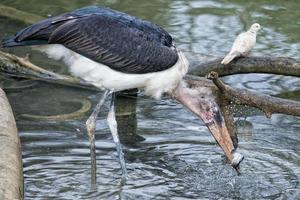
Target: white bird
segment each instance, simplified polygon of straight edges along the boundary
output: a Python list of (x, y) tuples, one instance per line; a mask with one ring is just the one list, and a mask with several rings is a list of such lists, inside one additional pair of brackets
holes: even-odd
[(188, 62), (184, 55), (174, 44), (172, 37), (162, 28), (157, 25), (108, 8), (92, 6), (83, 8), (41, 21), (20, 31), (14, 36), (1, 42), (3, 47), (27, 46), (34, 46), (45, 52), (52, 58), (64, 61), (72, 74), (81, 78), (93, 84), (97, 87), (106, 90), (92, 114), (87, 121), (87, 131), (91, 144), (92, 174), (95, 174), (96, 161), (95, 156), (95, 129), (96, 119), (101, 107), (108, 96), (113, 95), (108, 116), (108, 124), (115, 142), (123, 175), (127, 174), (124, 157), (118, 135), (115, 117), (114, 92), (136, 88), (144, 90), (145, 94), (158, 99), (165, 93), (187, 107), (195, 114), (202, 119), (235, 168), (243, 159), (242, 154), (237, 153), (220, 111), (215, 101), (206, 91), (201, 95), (198, 90), (188, 88), (183, 78), (188, 69)]
[(225, 65), (231, 62), (234, 58), (238, 57), (247, 56), (255, 45), (256, 43), (256, 39), (257, 33), (261, 28), (261, 27), (258, 23), (254, 23), (248, 31), (240, 34), (238, 35), (233, 44), (230, 51), (225, 57), (222, 61), (222, 62), (220, 63)]

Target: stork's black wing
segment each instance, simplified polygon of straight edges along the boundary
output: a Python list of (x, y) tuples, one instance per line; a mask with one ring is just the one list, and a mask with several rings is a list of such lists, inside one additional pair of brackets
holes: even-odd
[(172, 44), (172, 38), (167, 32), (160, 27), (152, 23), (138, 19), (123, 13), (109, 9), (100, 7), (86, 7), (63, 15), (45, 20), (31, 26), (19, 32), (14, 38), (3, 43), (3, 46), (14, 46), (13, 43), (17, 45), (46, 44), (61, 44), (70, 49), (97, 62), (104, 64), (117, 71), (128, 73), (146, 73), (162, 71), (171, 67), (177, 62), (178, 58), (177, 52), (175, 48)]

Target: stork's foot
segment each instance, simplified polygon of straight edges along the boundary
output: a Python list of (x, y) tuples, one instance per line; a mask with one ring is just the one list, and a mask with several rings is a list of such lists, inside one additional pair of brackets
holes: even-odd
[(127, 176), (127, 172), (126, 165), (124, 157), (124, 154), (122, 150), (122, 146), (120, 142), (117, 129), (117, 125), (115, 113), (115, 104), (114, 106), (115, 100), (115, 93), (113, 93), (111, 103), (110, 108), (107, 119), (108, 125), (112, 134), (113, 139), (116, 146), (116, 148), (122, 172), (122, 179), (125, 180), (126, 180)]
[(91, 181), (93, 187), (96, 183), (96, 159), (95, 140), (95, 136), (96, 120), (101, 108), (105, 101), (105, 100), (111, 93), (110, 91), (106, 90), (103, 94), (100, 100), (96, 106), (94, 110), (86, 122), (86, 126), (87, 132), (89, 138), (90, 146), (91, 165)]

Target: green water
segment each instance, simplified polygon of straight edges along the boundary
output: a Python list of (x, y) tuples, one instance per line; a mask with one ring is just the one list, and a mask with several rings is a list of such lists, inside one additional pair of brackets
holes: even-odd
[[(85, 133), (85, 118), (69, 121), (35, 121), (22, 118), (21, 114), (27, 113), (45, 115), (72, 112), (81, 106), (70, 102), (74, 99), (88, 99), (94, 104), (99, 99), (95, 92), (32, 81), (32, 86), (20, 90), (6, 90), (16, 116), (22, 142), (25, 184), (25, 199), (300, 199), (300, 120), (296, 117), (284, 115), (273, 115), (270, 120), (254, 111), (240, 111), (236, 119), (241, 121), (246, 116), (246, 122), (241, 123), (239, 138), (239, 150), (246, 157), (241, 167), (242, 176), (238, 176), (225, 161), (223, 154), (206, 128), (198, 119), (180, 106), (169, 100), (156, 101), (143, 96), (129, 103), (137, 104), (136, 115), (132, 115), (130, 119), (120, 117), (121, 140), (124, 145), (125, 158), (128, 166), (129, 179), (125, 185), (120, 184), (120, 171), (116, 156), (115, 148), (105, 120), (105, 111), (101, 114), (97, 123), (96, 143), (97, 149), (97, 187), (94, 191), (90, 186), (90, 167), (88, 139)], [(55, 15), (88, 5), (103, 5), (152, 21), (164, 27), (174, 38), (177, 45), (191, 60), (201, 62), (225, 55), (229, 49), (235, 36), (249, 27), (252, 23), (257, 22), (263, 26), (264, 32), (260, 33), (252, 55), (263, 56), (281, 56), (299, 59), (300, 45), (300, 2), (296, 0), (281, 1), (277, 0), (243, 1), (226, 0), (222, 1), (182, 0), (158, 0), (148, 1), (118, 0), (75, 0), (71, 1), (61, 0), (46, 1), (42, 0), (1, 0), (0, 4), (9, 6), (45, 17)], [(299, 100), (300, 82), (298, 78), (258, 74), (226, 76), (225, 81), (233, 86)], [(29, 52), (31, 62), (60, 73), (68, 73), (62, 63), (48, 59), (43, 55), (25, 48), (8, 50), (22, 56)], [(10, 35), (27, 25), (0, 16), (0, 38)], [(20, 80), (9, 80), (6, 82), (24, 85)]]

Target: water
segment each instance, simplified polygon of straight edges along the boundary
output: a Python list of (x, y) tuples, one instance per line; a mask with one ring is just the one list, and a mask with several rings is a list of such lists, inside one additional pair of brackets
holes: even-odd
[[(119, 117), (119, 125), (130, 179), (124, 184), (120, 183), (121, 172), (117, 161), (115, 148), (105, 120), (105, 113), (101, 114), (97, 123), (96, 143), (97, 149), (97, 189), (90, 189), (90, 171), (89, 146), (84, 124), (87, 113), (83, 119), (64, 121), (38, 121), (21, 118), (23, 113), (44, 115), (66, 113), (79, 109), (80, 104), (72, 102), (73, 99), (88, 99), (95, 104), (98, 98), (95, 92), (31, 81), (27, 82), (7, 80), (4, 84), (7, 88), (13, 84), (29, 86), (22, 89), (6, 89), (16, 116), (22, 144), (25, 184), (25, 199), (300, 199), (300, 122), (298, 117), (277, 114), (268, 119), (255, 110), (237, 110), (236, 116), (239, 123), (239, 150), (246, 157), (241, 167), (242, 176), (238, 176), (226, 162), (222, 152), (204, 125), (194, 116), (177, 104), (167, 99), (157, 101), (141, 96), (136, 100), (123, 100), (137, 105), (136, 115)], [(300, 6), (299, 1), (271, 1), (263, 0), (250, 2), (233, 0), (219, 1), (174, 0), (160, 1), (102, 0), (46, 1), (38, 0), (19, 1), (1, 0), (2, 4), (44, 16), (54, 15), (86, 5), (97, 4), (108, 6), (155, 22), (163, 26), (174, 36), (177, 46), (185, 52), (190, 59), (203, 61), (223, 56), (228, 50), (234, 37), (255, 22), (261, 23), (265, 31), (258, 36), (258, 43), (251, 54), (261, 56), (266, 55), (292, 57), (299, 60), (300, 42), (299, 34), (300, 28), (299, 14)], [(280, 76), (251, 74), (230, 76), (223, 80), (236, 87), (259, 91), (265, 93), (300, 100), (300, 79)], [(47, 59), (39, 53), (30, 52), (32, 62), (60, 73), (67, 73), (62, 64)], [(15, 32), (26, 25), (0, 17), (0, 38)], [(29, 50), (25, 48), (10, 50), (19, 55), (25, 55)]]

